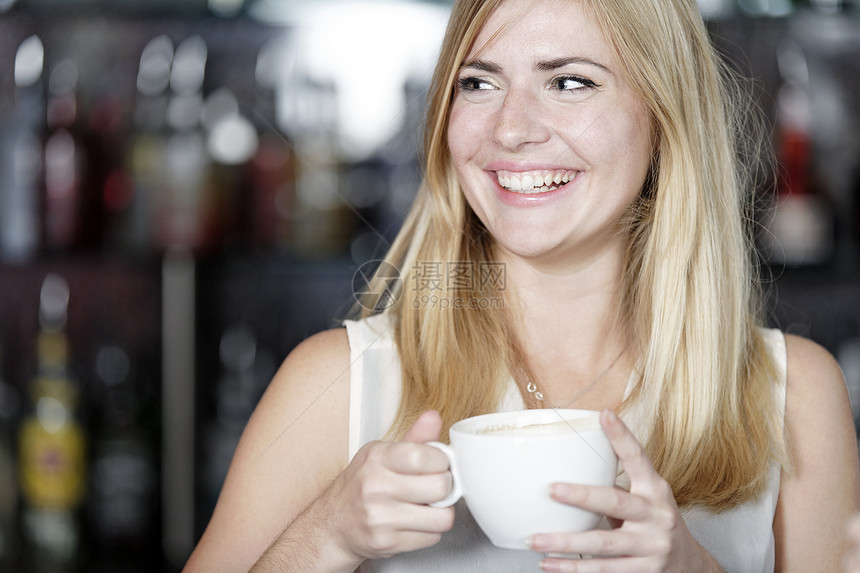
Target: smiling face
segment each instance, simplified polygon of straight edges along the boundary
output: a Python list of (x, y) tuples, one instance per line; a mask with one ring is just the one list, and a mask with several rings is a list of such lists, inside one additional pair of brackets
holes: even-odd
[(653, 133), (647, 107), (626, 82), (612, 49), (580, 0), (505, 0), (486, 22), (459, 71), (448, 127), (448, 141), (452, 160), (468, 203), (505, 253), (528, 258), (547, 257), (572, 263), (610, 252), (622, 257), (626, 240), (619, 231), (620, 220), (643, 186), (653, 153)]

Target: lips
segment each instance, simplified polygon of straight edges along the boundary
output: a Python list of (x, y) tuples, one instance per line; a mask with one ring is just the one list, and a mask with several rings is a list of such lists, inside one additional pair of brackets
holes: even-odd
[(555, 190), (575, 179), (579, 172), (574, 170), (535, 170), (522, 172), (506, 171), (495, 171), (499, 185), (506, 190), (517, 193), (527, 195), (544, 193)]

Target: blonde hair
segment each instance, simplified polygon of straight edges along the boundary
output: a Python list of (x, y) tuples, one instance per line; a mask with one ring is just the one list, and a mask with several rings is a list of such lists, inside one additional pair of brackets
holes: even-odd
[[(654, 417), (644, 421), (645, 448), (657, 471), (671, 486), (679, 505), (695, 503), (720, 511), (750, 499), (765, 488), (770, 460), (786, 461), (780, 409), (774, 402), (775, 369), (759, 332), (760, 306), (747, 209), (753, 185), (740, 159), (749, 133), (730, 76), (711, 44), (694, 0), (631, 1), (627, 0), (584, 0), (614, 48), (628, 80), (650, 110), (657, 133), (657, 150), (639, 201), (630, 209), (623, 303), (639, 350), (641, 379), (621, 410), (639, 400)], [(444, 435), (455, 420), (496, 410), (510, 374), (519, 366), (505, 311), (469, 307), (441, 309), (415, 303), (423, 292), (414, 284), (416, 265), (422, 261), (492, 261), (491, 238), (468, 207), (452, 167), (447, 146), (447, 123), (456, 75), (484, 22), (502, 0), (463, 0), (455, 3), (431, 86), (424, 140), (425, 176), (413, 206), (385, 260), (403, 271), (403, 290), (390, 310), (401, 361), (403, 392), (392, 435), (402, 434), (424, 409), (437, 409), (443, 417)], [(501, 294), (473, 287), (459, 297), (486, 298)]]

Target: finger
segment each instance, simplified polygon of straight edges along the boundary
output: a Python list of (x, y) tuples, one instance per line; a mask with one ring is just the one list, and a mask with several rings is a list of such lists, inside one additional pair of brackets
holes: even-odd
[(558, 483), (552, 484), (550, 492), (553, 499), (565, 504), (574, 506), (622, 521), (643, 521), (649, 517), (652, 506), (651, 502), (642, 497), (611, 486), (592, 486), (577, 484)]
[(449, 468), (448, 458), (442, 451), (434, 447), (417, 443), (401, 442), (390, 444), (384, 453), (383, 463), (386, 468), (396, 473), (403, 474), (425, 474), (445, 472)]
[(631, 482), (631, 490), (635, 482), (648, 483), (660, 479), (646, 453), (635, 437), (617, 415), (608, 409), (604, 409), (600, 415), (600, 423), (608, 437), (612, 446)]
[(431, 474), (402, 476), (395, 480), (395, 486), (397, 490), (396, 499), (413, 504), (429, 504), (443, 499), (451, 489), (453, 480), (449, 471)]
[(424, 443), (431, 441), (438, 440), (440, 436), (442, 425), (441, 417), (437, 411), (429, 410), (421, 414), (406, 433), (402, 441), (407, 442)]
[(563, 533), (545, 534), (538, 534), (529, 539), (529, 544), (532, 550), (545, 553), (566, 555), (579, 554), (606, 557), (617, 557), (646, 556), (649, 552), (648, 540), (640, 535), (621, 530), (592, 530), (574, 534)]
[(449, 530), (453, 527), (455, 512), (454, 507), (440, 508), (431, 507), (426, 505), (419, 505), (400, 503), (399, 502), (376, 505), (368, 519), (377, 530), (398, 531), (408, 531), (420, 533), (442, 533)]

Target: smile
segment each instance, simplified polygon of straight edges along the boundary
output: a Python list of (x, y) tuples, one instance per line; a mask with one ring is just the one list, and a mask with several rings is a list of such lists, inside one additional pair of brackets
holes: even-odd
[(579, 172), (571, 170), (557, 170), (553, 171), (536, 171), (520, 172), (496, 171), (499, 185), (507, 191), (523, 194), (538, 194), (555, 190), (573, 180)]

